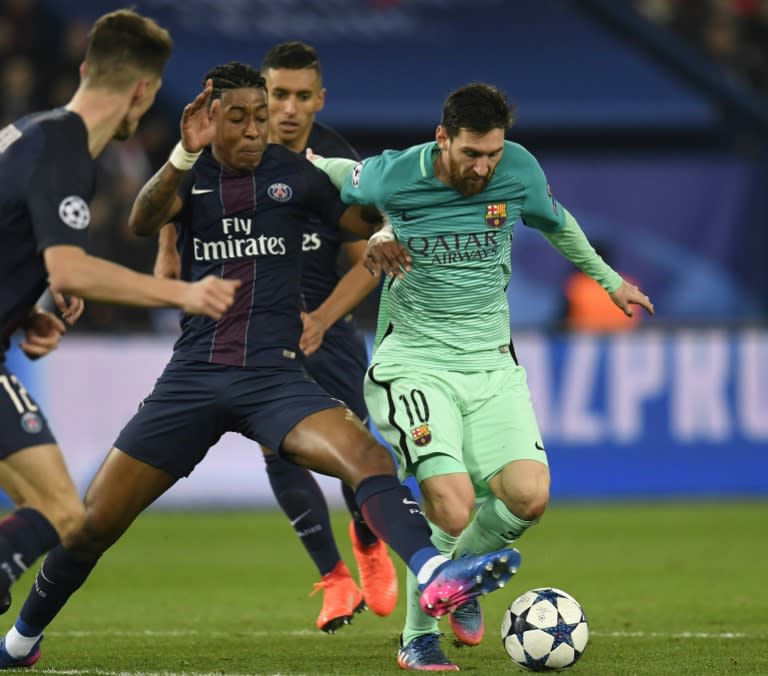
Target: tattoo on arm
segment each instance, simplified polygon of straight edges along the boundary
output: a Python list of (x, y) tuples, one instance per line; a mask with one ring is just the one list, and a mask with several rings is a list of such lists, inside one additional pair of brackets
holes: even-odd
[(177, 170), (167, 162), (155, 175), (150, 178), (140, 191), (133, 205), (129, 220), (129, 226), (137, 235), (149, 235), (154, 234), (180, 210), (182, 203), (178, 196), (177, 191), (186, 173)]

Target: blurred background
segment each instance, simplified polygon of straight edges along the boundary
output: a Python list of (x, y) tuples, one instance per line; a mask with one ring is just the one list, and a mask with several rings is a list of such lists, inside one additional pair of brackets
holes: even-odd
[[(151, 273), (156, 241), (132, 238), (125, 223), (139, 186), (164, 162), (177, 139), (181, 108), (198, 93), (204, 73), (214, 64), (237, 60), (257, 64), (274, 43), (299, 38), (318, 48), (328, 97), (318, 119), (344, 134), (363, 156), (432, 139), (445, 95), (470, 80), (486, 81), (502, 87), (517, 106), (518, 120), (508, 136), (533, 152), (544, 168), (555, 195), (576, 216), (588, 236), (617, 270), (643, 287), (655, 304), (657, 317), (595, 324), (590, 317), (590, 291), (570, 265), (537, 233), (516, 225), (510, 296), (513, 337), (530, 384), (552, 466), (554, 499), (768, 496), (768, 214), (768, 0), (316, 0), (144, 0), (133, 5), (169, 29), (176, 45), (158, 101), (132, 141), (111, 145), (103, 155), (91, 225), (93, 253)], [(45, 408), (78, 482), (83, 485), (166, 363), (177, 332), (177, 313), (128, 309), (90, 303), (83, 318), (52, 359), (29, 365), (15, 350), (12, 365)], [(3, 87), (0, 120), (4, 125), (25, 112), (65, 104), (75, 89), (89, 26), (98, 15), (123, 5), (105, 0), (2, 0), (0, 16), (0, 59)], [(228, 434), (191, 478), (181, 482), (162, 500), (168, 504), (273, 504), (256, 446)], [(362, 329), (372, 331), (377, 299), (369, 299), (356, 314)], [(336, 482), (329, 482), (328, 498), (340, 505)]]

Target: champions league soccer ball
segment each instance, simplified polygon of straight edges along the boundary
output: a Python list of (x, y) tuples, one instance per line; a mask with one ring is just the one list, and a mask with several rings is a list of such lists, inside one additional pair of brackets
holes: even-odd
[(522, 594), (505, 610), (501, 628), (501, 636), (504, 647), (511, 658), (520, 665), (533, 671), (563, 670), (573, 665), (582, 656), (588, 641), (588, 627), (587, 620), (578, 602), (564, 591), (553, 588), (537, 588)]

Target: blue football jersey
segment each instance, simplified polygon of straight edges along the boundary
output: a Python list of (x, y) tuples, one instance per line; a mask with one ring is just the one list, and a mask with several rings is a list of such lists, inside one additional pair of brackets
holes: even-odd
[(47, 286), (47, 273), (42, 254), (45, 249), (54, 245), (73, 245), (86, 249), (90, 219), (88, 203), (95, 189), (95, 162), (89, 153), (87, 128), (80, 116), (63, 108), (26, 116), (0, 130), (0, 361), (8, 347), (10, 337), (28, 315)]
[(182, 334), (175, 345), (174, 358), (246, 367), (279, 365), (301, 357), (298, 344), (302, 328), (300, 317), (301, 301), (300, 290), (303, 236), (308, 219), (313, 217), (324, 223), (337, 224), (346, 207), (328, 178), (303, 157), (279, 145), (269, 144), (257, 169), (251, 172), (230, 172), (218, 163), (209, 149), (199, 158), (182, 187), (183, 208), (175, 218), (183, 279), (197, 280), (209, 275), (241, 281), (233, 307), (218, 321), (205, 317), (182, 314)]
[[(341, 278), (339, 259), (342, 245), (357, 238), (352, 234), (339, 230), (335, 223), (326, 223), (311, 214), (305, 228), (302, 245), (304, 254), (301, 284), (304, 310), (313, 311), (331, 294)], [(307, 145), (317, 154), (324, 157), (342, 157), (359, 160), (359, 156), (349, 143), (333, 130), (315, 121)]]

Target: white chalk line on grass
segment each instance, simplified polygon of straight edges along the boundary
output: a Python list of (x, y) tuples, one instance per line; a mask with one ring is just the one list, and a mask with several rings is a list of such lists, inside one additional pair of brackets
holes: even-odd
[[(92, 669), (75, 670), (77, 669), (62, 670), (52, 669), (42, 669), (36, 668), (34, 674), (48, 674), (64, 676), (82, 676), (86, 674), (96, 676), (222, 676), (222, 672), (172, 672), (168, 671), (156, 672), (113, 671)], [(258, 673), (250, 672), (240, 674), (227, 672), (231, 676), (288, 676), (279, 672), (275, 673), (271, 672)], [(310, 676), (307, 674), (294, 674), (291, 676)]]
[[(278, 631), (270, 630), (239, 631), (231, 632), (192, 630), (138, 630), (134, 631), (112, 630), (72, 630), (45, 632), (48, 637), (57, 636), (72, 638), (85, 638), (105, 636), (126, 637), (156, 637), (160, 638), (211, 637), (241, 636), (248, 637), (266, 637), (275, 636), (298, 637), (313, 637), (323, 640), (327, 640), (326, 636), (317, 631), (309, 630)], [(604, 638), (630, 638), (717, 639), (738, 639), (742, 638), (759, 639), (767, 639), (766, 635), (741, 632), (696, 632), (692, 631), (680, 632), (610, 631), (590, 631), (590, 636)]]

